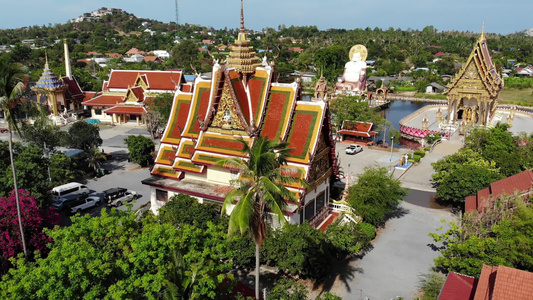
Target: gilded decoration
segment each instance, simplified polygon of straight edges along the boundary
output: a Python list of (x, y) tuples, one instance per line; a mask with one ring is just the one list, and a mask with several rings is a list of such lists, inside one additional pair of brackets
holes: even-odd
[(238, 115), (234, 106), (235, 102), (231, 96), (229, 87), (226, 83), (223, 89), (221, 98), (218, 104), (217, 111), (213, 120), (211, 124), (212, 127), (217, 127), (226, 130), (244, 130), (245, 126), (243, 125), (242, 121)]
[(312, 163), (312, 165), (309, 171), (309, 173), (308, 180), (311, 182), (315, 180), (320, 177), (323, 173), (331, 169), (330, 158), (330, 151), (331, 151), (329, 147), (326, 147), (320, 152), (318, 154), (314, 159)]

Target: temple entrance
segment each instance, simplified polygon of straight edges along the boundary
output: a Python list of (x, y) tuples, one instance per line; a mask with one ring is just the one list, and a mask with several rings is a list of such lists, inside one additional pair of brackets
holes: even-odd
[(457, 114), (457, 120), (462, 120), (463, 118), (463, 114), (464, 110), (462, 109), (460, 109)]

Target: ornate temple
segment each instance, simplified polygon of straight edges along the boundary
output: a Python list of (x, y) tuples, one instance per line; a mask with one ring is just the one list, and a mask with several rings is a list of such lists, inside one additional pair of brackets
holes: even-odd
[(330, 176), (336, 171), (335, 146), (331, 133), (328, 103), (324, 101), (301, 101), (299, 82), (288, 84), (274, 82), (274, 66), (265, 60), (260, 61), (255, 55), (246, 34), (241, 0), (241, 22), (240, 31), (226, 63), (214, 62), (211, 79), (196, 78), (194, 82), (182, 84), (175, 93), (172, 109), (168, 124), (161, 139), (161, 143), (150, 177), (141, 182), (151, 187), (151, 208), (156, 213), (173, 195), (181, 193), (193, 196), (201, 203), (210, 202), (222, 204), (227, 193), (232, 190), (231, 181), (241, 176), (235, 171), (214, 166), (220, 159), (232, 157), (246, 158), (240, 138), (251, 145), (257, 137), (266, 137), (271, 140), (286, 141), (291, 149), (287, 161), (289, 167), (301, 170), (300, 174), (293, 172), (294, 176), (301, 176), (309, 185), (306, 189), (297, 183), (286, 187), (295, 194), (298, 202), (288, 204), (284, 213), (289, 222), (298, 224), (307, 221), (316, 227), (329, 214)]
[(52, 114), (52, 118), (59, 122), (61, 118), (65, 118), (66, 112), (77, 112), (83, 109), (81, 103), (85, 96), (76, 79), (72, 73), (70, 64), (68, 47), (65, 39), (64, 42), (65, 67), (66, 75), (62, 77), (58, 77), (50, 68), (48, 62), (48, 58), (46, 57), (45, 67), (41, 76), (37, 82), (31, 89), (36, 93), (38, 102), (46, 104), (50, 113)]
[(446, 91), (448, 102), (448, 115), (447, 119), (448, 123), (460, 123), (462, 127), (472, 125), (486, 126), (490, 121), (496, 110), (497, 106), (497, 98), (500, 91), (504, 87), (504, 82), (498, 73), (491, 59), (490, 52), (483, 31), (467, 61), (447, 86), (448, 90)]

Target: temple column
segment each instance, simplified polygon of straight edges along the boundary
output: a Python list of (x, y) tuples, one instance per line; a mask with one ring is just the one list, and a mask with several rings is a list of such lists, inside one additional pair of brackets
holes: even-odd
[(58, 115), (57, 103), (56, 98), (55, 92), (51, 92), (49, 95), (49, 98), (52, 103), (52, 109), (54, 117), (57, 117)]

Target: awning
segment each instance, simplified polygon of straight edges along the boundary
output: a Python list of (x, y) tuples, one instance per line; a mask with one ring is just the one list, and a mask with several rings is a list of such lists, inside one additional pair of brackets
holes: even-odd
[(118, 105), (104, 111), (104, 113), (109, 114), (121, 114), (138, 115), (142, 115), (147, 113), (146, 109), (144, 107), (140, 106), (134, 106)]

